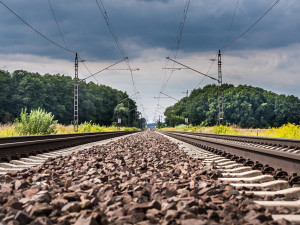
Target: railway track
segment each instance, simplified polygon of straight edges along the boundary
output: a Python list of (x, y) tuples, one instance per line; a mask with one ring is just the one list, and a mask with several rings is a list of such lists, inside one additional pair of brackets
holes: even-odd
[(300, 203), (300, 178), (297, 174), (300, 165), (299, 150), (300, 141), (296, 140), (287, 140), (267, 138), (246, 137), (220, 135), (208, 134), (198, 134), (182, 132), (159, 132), (176, 140), (180, 140), (182, 145), (189, 144), (197, 148), (189, 147), (183, 150), (189, 155), (194, 158), (201, 159), (204, 165), (211, 165), (220, 171), (223, 176), (219, 180), (229, 184), (247, 195), (253, 195), (263, 197), (263, 200), (256, 201), (254, 202), (269, 209), (274, 220), (285, 219), (296, 224), (300, 224), (300, 217), (299, 213)]
[[(299, 215), (300, 189), (295, 178), (293, 182), (285, 176), (275, 179), (273, 174), (264, 172), (235, 161), (221, 154), (214, 153), (203, 145), (199, 148), (178, 140), (179, 135), (187, 139), (186, 135), (167, 133), (177, 138), (164, 138), (165, 134), (158, 134), (154, 132), (142, 132), (137, 134), (121, 136), (112, 140), (103, 141), (55, 150), (26, 158), (14, 159), (7, 163), (0, 163), (0, 220), (5, 224), (16, 222), (23, 224), (33, 222), (33, 224), (96, 224), (179, 224), (187, 225), (196, 224), (269, 224), (275, 225), (282, 224), (287, 220), (295, 224), (300, 223)], [(1, 175), (1, 168), (8, 164), (13, 165)]]
[(300, 140), (271, 138), (250, 137), (242, 136), (225, 135), (179, 132), (172, 132), (168, 131), (166, 132), (161, 132), (167, 135), (191, 144), (240, 163), (262, 171), (263, 173), (274, 174), (275, 177), (282, 178), (286, 178), (289, 176), (295, 177), (291, 180), (295, 182), (300, 182), (300, 178), (295, 174), (300, 171)]
[(121, 136), (129, 134), (135, 133), (135, 131), (119, 131), (117, 132), (104, 132), (86, 133), (70, 134), (50, 135), (30, 136), (10, 137), (0, 138), (0, 162), (5, 163), (9, 162), (12, 160), (18, 160), (22, 158), (26, 158), (40, 154), (50, 153), (57, 150), (76, 146), (98, 141), (104, 140)]

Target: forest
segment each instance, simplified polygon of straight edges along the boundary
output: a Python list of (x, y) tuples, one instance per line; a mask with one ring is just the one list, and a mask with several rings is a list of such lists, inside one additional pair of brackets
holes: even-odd
[[(73, 109), (74, 81), (72, 77), (58, 74), (52, 75), (48, 74), (42, 75), (38, 73), (33, 73), (22, 70), (18, 70), (11, 73), (6, 71), (0, 70), (0, 123), (6, 123), (13, 122), (20, 114), (21, 110), (26, 108), (28, 110), (42, 108), (48, 112), (52, 112), (55, 116), (55, 120), (62, 124), (71, 124), (73, 120)], [(117, 122), (117, 116), (120, 116), (123, 126), (139, 126), (138, 121), (140, 118), (140, 113), (136, 110), (137, 106), (135, 101), (128, 97), (128, 93), (103, 85), (99, 85), (92, 82), (87, 83), (84, 81), (79, 81), (79, 123), (87, 122), (91, 121), (98, 124), (107, 126)]]
[[(291, 96), (281, 95), (260, 88), (244, 85), (235, 86), (231, 84), (222, 84), (223, 97), (224, 119), (224, 125), (236, 125), (245, 128), (260, 128), (277, 127), (289, 123), (300, 124), (300, 99), (292, 95)], [(218, 89), (217, 85), (207, 85), (205, 87), (193, 90), (189, 96), (182, 99), (174, 105), (165, 110), (164, 115), (166, 116), (165, 121), (167, 126), (174, 126), (185, 123), (184, 117), (188, 116), (190, 125), (215, 126), (218, 121)]]

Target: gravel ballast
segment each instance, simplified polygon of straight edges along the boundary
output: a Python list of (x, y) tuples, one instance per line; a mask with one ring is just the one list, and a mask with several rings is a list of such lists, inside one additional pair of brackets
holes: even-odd
[(203, 166), (200, 160), (191, 158), (178, 148), (177, 144), (154, 132), (142, 132), (102, 146), (97, 146), (66, 156), (48, 160), (42, 165), (26, 171), (7, 174), (0, 177), (0, 224), (16, 225), (31, 224), (66, 224), (87, 225), (110, 224), (182, 224), (186, 225), (201, 224), (289, 224), (286, 220), (274, 221), (267, 208), (252, 202), (255, 196), (242, 193), (216, 179), (222, 175), (211, 166)]

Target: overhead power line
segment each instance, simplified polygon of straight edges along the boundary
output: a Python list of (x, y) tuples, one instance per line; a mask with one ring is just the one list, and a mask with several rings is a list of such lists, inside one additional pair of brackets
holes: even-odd
[(271, 11), (280, 0), (277, 0), (266, 12), (247, 29), (240, 35), (236, 38), (224, 46), (223, 49), (224, 50), (229, 47), (229, 46), (233, 44), (237, 41), (247, 33), (261, 20)]
[(116, 35), (112, 25), (111, 24), (110, 20), (107, 14), (107, 12), (102, 1), (103, 0), (100, 0), (101, 6), (100, 5), (98, 1), (99, 0), (96, 0), (96, 2), (101, 13), (104, 18), (107, 25), (114, 40), (120, 52), (124, 59), (126, 56), (126, 55)]
[[(59, 32), (64, 44), (65, 48), (69, 49), (68, 48), (68, 46), (65, 40), (59, 25), (58, 21), (57, 21), (55, 13), (50, 0), (48, 0), (49, 5), (54, 19)], [(95, 80), (98, 84), (99, 83), (95, 76), (94, 76), (90, 70), (84, 62), (84, 59), (83, 61), (79, 55), (78, 56), (79, 58), (82, 63), (86, 69)], [(71, 52), (68, 52), (72, 60), (73, 60), (73, 58), (70, 53)]]
[(92, 74), (89, 76), (83, 79), (81, 79), (81, 81), (85, 80), (93, 76), (106, 70), (114, 66), (115, 65), (116, 65), (124, 61), (126, 59), (123, 59), (119, 61), (101, 70), (93, 74)]
[(236, 13), (239, 1), (240, 0), (237, 0), (233, 16), (231, 22), (229, 30), (227, 36), (225, 43), (225, 46), (228, 42), (229, 38), (232, 28), (233, 23), (235, 18)]
[[(231, 32), (232, 28), (232, 27), (236, 13), (238, 5), (239, 0), (237, 0), (237, 1), (234, 12), (231, 23), (228, 34), (226, 40), (225, 44), (222, 49), (223, 50), (224, 50), (233, 44), (246, 34), (248, 32), (261, 20), (271, 11), (280, 0), (278, 0), (254, 23), (247, 29), (235, 39), (228, 43), (229, 36)], [(217, 56), (216, 54), (215, 59), (212, 63), (207, 73), (205, 74), (208, 74), (214, 64), (216, 59), (218, 55)], [(195, 89), (198, 87), (199, 87), (206, 77), (203, 77), (201, 81), (198, 83), (194, 89)]]
[(4, 3), (2, 2), (4, 1), (0, 0), (0, 3), (6, 8), (20, 20), (26, 25), (30, 28), (36, 33), (40, 36), (42, 37), (56, 46), (66, 51), (71, 52), (75, 54), (76, 54), (76, 52), (65, 47), (55, 42), (49, 38), (44, 35), (35, 28), (32, 26), (27, 22), (23, 19), (16, 13), (11, 9)]
[[(65, 40), (59, 25), (54, 12), (52, 5), (50, 1), (51, 0), (48, 0), (49, 5), (54, 19), (59, 32), (64, 44), (65, 48), (68, 49), (68, 47)], [(70, 54), (70, 56), (72, 59), (73, 61), (73, 58)], [(69, 51), (68, 53), (70, 53)]]
[[(183, 31), (184, 29), (185, 23), (187, 16), (190, 4), (190, 0), (187, 0), (185, 6), (183, 14), (179, 27), (177, 35), (177, 43), (176, 50), (174, 56), (175, 61), (176, 59), (177, 58), (180, 45), (182, 38)], [(173, 74), (174, 71), (172, 70), (170, 73), (169, 77), (168, 77), (163, 85), (162, 90), (160, 91), (164, 91), (165, 88)], [(175, 66), (175, 63), (174, 62), (173, 67)]]
[[(206, 71), (206, 75), (208, 75), (217, 58), (218, 57), (217, 53), (214, 59), (212, 59), (212, 62), (207, 72)], [(194, 89), (198, 88), (200, 86), (207, 76), (204, 76), (200, 82), (195, 86), (196, 87), (192, 89)]]
[[(190, 0), (186, 0), (186, 4), (185, 5), (183, 14), (181, 20), (177, 34), (177, 42), (174, 58), (175, 59), (177, 58), (180, 45), (182, 38), (182, 36), (186, 20), (190, 4)], [(170, 74), (167, 78), (167, 69), (164, 75), (163, 82), (161, 90), (162, 93), (164, 91), (167, 85), (175, 70), (171, 70)], [(159, 105), (160, 101), (161, 93), (159, 93), (158, 102)], [(166, 64), (165, 67), (168, 67), (168, 64), (169, 60), (166, 60)], [(174, 62), (172, 67), (176, 66)]]
[(179, 26), (179, 28), (177, 36), (177, 45), (175, 54), (174, 58), (176, 59), (178, 54), (179, 46), (180, 48), (180, 43), (182, 38), (182, 34), (184, 29), (185, 23), (187, 17), (188, 9), (189, 11), (190, 0), (187, 0), (184, 10), (183, 16)]
[[(63, 50), (67, 51), (68, 53), (72, 53), (76, 54), (76, 51), (71, 50), (68, 48), (62, 33), (57, 20), (52, 6), (50, 1), (48, 0), (52, 13), (53, 16), (58, 29), (63, 40), (65, 46), (62, 46), (44, 35), (22, 18), (16, 13), (11, 9), (4, 3), (0, 0), (0, 3), (6, 8), (20, 20), (26, 25), (30, 28), (36, 33), (40, 36), (48, 41), (54, 45), (62, 49)], [(91, 73), (90, 71), (85, 64), (84, 64), (88, 71)], [(95, 77), (95, 79), (97, 82), (98, 83), (97, 79)], [(81, 59), (79, 55), (78, 55), (80, 59)]]
[[(84, 61), (80, 58), (81, 61), (80, 61), (84, 66), (86, 69), (90, 74), (90, 76), (94, 76), (93, 77), (96, 81), (98, 83), (99, 85), (99, 83), (95, 76), (94, 75), (87, 66)], [(80, 56), (79, 55), (79, 57), (80, 57)]]
[(134, 80), (130, 63), (128, 58), (122, 46), (119, 41), (114, 29), (108, 16), (107, 10), (106, 9), (104, 5), (102, 0), (96, 0), (97, 5), (104, 19), (111, 34), (116, 44), (118, 49), (119, 49), (120, 53), (125, 60), (126, 63), (130, 72), (132, 83), (133, 88), (136, 93), (137, 91)]
[[(229, 39), (233, 24), (235, 18), (238, 5), (239, 1), (240, 0), (237, 0), (236, 3), (234, 11), (231, 22), (227, 36), (223, 47), (227, 44)], [(206, 74), (207, 76), (213, 66), (218, 56), (218, 54), (216, 54), (214, 59), (211, 59), (212, 62)], [(193, 89), (195, 89), (199, 87), (205, 79), (206, 77), (205, 75), (201, 80)]]
[(202, 75), (206, 77), (208, 77), (212, 79), (217, 81), (218, 79), (213, 77), (201, 72), (194, 69), (181, 63), (176, 61), (177, 60), (170, 59), (168, 56), (167, 59), (173, 61), (173, 62), (185, 67), (186, 68), (191, 70)]

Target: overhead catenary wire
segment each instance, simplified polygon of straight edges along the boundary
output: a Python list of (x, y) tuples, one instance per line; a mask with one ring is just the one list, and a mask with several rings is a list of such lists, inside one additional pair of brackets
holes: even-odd
[(178, 54), (178, 52), (180, 45), (181, 40), (183, 31), (184, 29), (186, 19), (190, 4), (190, 0), (187, 0), (184, 10), (183, 16), (181, 21), (180, 24), (177, 36), (177, 45), (175, 54), (174, 58), (176, 59)]
[[(176, 37), (177, 39), (177, 43), (175, 52), (174, 57), (176, 59), (178, 55), (178, 52), (179, 50), (183, 32), (187, 16), (190, 4), (190, 0), (187, 0), (184, 9), (183, 14), (181, 19)], [(167, 70), (166, 70), (164, 75), (163, 82), (161, 90), (162, 93), (164, 91), (168, 83), (174, 72), (174, 70), (171, 70), (170, 74), (167, 78)], [(160, 104), (160, 99), (161, 93), (159, 93), (158, 104)], [(165, 67), (168, 67), (169, 60), (166, 60), (166, 64)], [(176, 66), (174, 62), (172, 67)]]
[[(225, 43), (225, 45), (221, 48), (219, 48), (223, 51), (227, 48), (233, 44), (241, 38), (246, 34), (259, 22), (272, 10), (279, 1), (280, 0), (278, 0), (257, 20), (247, 29), (241, 34), (236, 38), (230, 42), (228, 42), (232, 28), (236, 13), (239, 1), (237, 0), (235, 7), (234, 13), (233, 15), (229, 29)], [(218, 55), (216, 55), (214, 60), (212, 60), (212, 62), (206, 74), (207, 76), (215, 62)], [(198, 87), (199, 87), (206, 77), (206, 76), (204, 76), (194, 89), (195, 89)], [(163, 91), (170, 78), (170, 75), (165, 83), (164, 82), (163, 89), (162, 89)], [(171, 74), (172, 76), (173, 71), (172, 69)], [(159, 103), (159, 98), (158, 100), (158, 105)]]
[[(229, 39), (232, 28), (236, 14), (238, 6), (239, 0), (237, 0), (236, 3), (233, 15), (231, 21), (229, 29), (227, 35), (225, 42), (223, 47), (227, 44)], [(208, 75), (216, 60), (218, 56), (218, 54), (216, 54), (214, 59), (212, 59), (212, 62), (206, 74), (207, 75)], [(205, 75), (201, 80), (191, 91), (199, 87), (205, 79), (206, 77)]]
[[(1, 0), (0, 1), (0, 3), (6, 8), (20, 20), (26, 25), (30, 28), (36, 33), (40, 36), (48, 41), (54, 45), (70, 53), (70, 52), (76, 54), (76, 51), (72, 50), (68, 48), (59, 26), (53, 10), (53, 8), (49, 0), (48, 1), (56, 23), (60, 33), (65, 45), (65, 47), (57, 43), (46, 36), (39, 31), (31, 25), (21, 17), (9, 7)], [(106, 69), (101, 70), (96, 73), (92, 74), (91, 72), (83, 62), (84, 65), (91, 74), (91, 76), (87, 77), (89, 78), (105, 70)], [(97, 79), (95, 77), (95, 79), (97, 82), (98, 83)], [(128, 60), (127, 56), (125, 59)], [(79, 57), (81, 59), (81, 63), (83, 60)], [(109, 68), (113, 66), (109, 66), (108, 68)], [(87, 78), (83, 79), (83, 80), (87, 79)], [(123, 59), (122, 61), (124, 61)], [(114, 63), (113, 65), (115, 65)]]
[[(53, 8), (49, 0), (48, 1), (50, 5), (51, 10), (57, 26), (64, 43), (65, 46), (63, 46), (55, 42), (43, 34), (35, 28), (22, 18), (15, 12), (4, 3), (2, 2), (4, 1), (0, 0), (0, 3), (6, 8), (20, 20), (26, 25), (30, 28), (36, 33), (40, 36), (48, 41), (54, 45), (62, 49), (63, 50), (67, 51), (68, 53), (72, 53), (76, 54), (76, 51), (72, 50), (71, 50), (68, 48), (57, 21)], [(97, 82), (98, 83), (97, 79), (95, 77), (95, 79)], [(79, 59), (80, 57), (78, 53)], [(86, 65), (85, 67), (87, 68)], [(89, 69), (88, 71), (90, 72)]]
[[(58, 22), (53, 8), (50, 0), (47, 0), (49, 4), (51, 11), (57, 27), (64, 44), (65, 48), (69, 49), (68, 48), (68, 46), (66, 42), (60, 27)], [(84, 62), (80, 56), (79, 54), (78, 56), (79, 58), (82, 63), (86, 69), (90, 74), (91, 75), (92, 75), (96, 82), (99, 83), (95, 76), (94, 76), (90, 70)], [(71, 52), (68, 52), (72, 60), (73, 60), (73, 58), (70, 53)]]
[[(249, 31), (264, 17), (271, 11), (280, 0), (277, 0), (262, 16), (257, 20), (247, 29), (235, 39), (228, 43), (230, 32), (231, 34), (232, 27), (236, 13), (239, 1), (240, 0), (237, 0), (233, 16), (231, 22), (230, 26), (225, 43), (225, 44), (222, 48), (223, 51), (231, 45), (233, 44), (246, 34)], [(216, 54), (215, 58), (212, 63), (207, 73), (207, 75), (214, 64), (215, 61), (217, 57), (217, 55)], [(204, 81), (205, 77), (203, 77), (201, 81), (198, 83), (194, 89), (195, 89), (200, 86), (203, 81)]]
[[(208, 75), (216, 60), (218, 56), (217, 54), (214, 59), (213, 59), (211, 64), (207, 72), (206, 71), (206, 75)], [(207, 76), (204, 76), (201, 80), (195, 87), (195, 88), (194, 87), (191, 91), (197, 88), (200, 86)]]
[(87, 77), (83, 79), (81, 79), (81, 81), (85, 80), (93, 76), (106, 70), (118, 64), (119, 63), (124, 61), (126, 59), (123, 59), (119, 61), (101, 70), (95, 73), (94, 73)]
[(227, 36), (225, 42), (224, 46), (227, 44), (229, 39), (232, 28), (234, 21), (238, 5), (239, 1), (240, 0), (237, 0), (236, 3), (236, 4), (233, 16), (231, 22)]
[(129, 61), (127, 55), (126, 55), (124, 50), (121, 45), (116, 34), (108, 16), (107, 12), (105, 8), (102, 0), (99, 0), (100, 1), (100, 5), (98, 1), (98, 0), (96, 0), (97, 5), (106, 23), (113, 38), (123, 58), (127, 58), (126, 62), (129, 69), (131, 69)]
[(90, 70), (85, 63), (80, 57), (79, 55), (80, 61), (84, 66), (88, 72), (89, 72), (92, 77), (93, 75), (93, 77), (96, 81), (98, 83), (99, 85), (99, 83), (95, 76)]
[(120, 52), (124, 59), (126, 56), (126, 55), (116, 35), (113, 27), (111, 24), (110, 20), (107, 14), (107, 12), (105, 8), (102, 0), (100, 0), (101, 6), (100, 5), (98, 1), (99, 0), (96, 0), (96, 2), (101, 13), (104, 18), (107, 25), (114, 40)]
[(221, 49), (224, 50), (233, 44), (241, 38), (247, 33), (259, 22), (275, 7), (280, 0), (277, 0), (264, 14), (260, 17), (248, 28), (236, 38), (230, 42), (225, 45), (225, 46)]
[(32, 26), (26, 21), (22, 18), (15, 12), (10, 8), (1, 0), (0, 1), (0, 3), (6, 8), (20, 20), (31, 29), (40, 36), (50, 42), (54, 45), (66, 51), (76, 54), (76, 51), (70, 50), (70, 49), (63, 46), (55, 42), (40, 32), (35, 28)]
[[(174, 56), (175, 61), (176, 59), (177, 58), (180, 45), (182, 38), (182, 36), (186, 20), (190, 4), (190, 0), (187, 0), (185, 6), (183, 14), (179, 27), (178, 32), (176, 38), (177, 36), (177, 44)], [(162, 87), (161, 91), (164, 91), (165, 88), (173, 74), (174, 71), (172, 69), (169, 76), (166, 80)], [(175, 65), (175, 63), (173, 63), (173, 68)]]
[[(191, 91), (199, 87), (205, 79), (207, 77), (211, 77), (209, 78), (216, 79), (208, 75), (215, 62), (218, 55), (217, 54), (213, 60), (212, 58), (212, 62), (208, 70), (204, 75), (204, 73), (200, 73), (205, 76), (201, 79), (201, 80)], [(234, 12), (234, 14), (232, 18), (229, 30), (227, 36), (225, 43), (226, 44), (227, 44), (231, 31), (232, 27), (236, 12), (238, 4), (238, 0), (237, 1)], [(172, 75), (173, 71), (171, 71), (171, 73), (166, 83), (167, 84), (169, 80)], [(175, 56), (177, 57), (177, 52)], [(190, 69), (194, 70), (191, 68), (190, 68)]]
[[(68, 49), (68, 45), (67, 45), (64, 37), (61, 30), (57, 20), (56, 15), (55, 16), (54, 10), (53, 8), (50, 0), (47, 0), (49, 4), (49, 6), (50, 8), (54, 19), (59, 32), (63, 42), (66, 49)], [(73, 59), (73, 58), (70, 53), (71, 52), (68, 52), (71, 58)]]
[(112, 36), (123, 58), (124, 58), (129, 70), (130, 70), (130, 74), (132, 82), (132, 87), (133, 85), (134, 92), (137, 92), (137, 88), (136, 88), (132, 72), (132, 69), (128, 58), (122, 46), (119, 41), (114, 29), (108, 16), (107, 10), (106, 9), (102, 0), (96, 0), (97, 5), (105, 21)]

